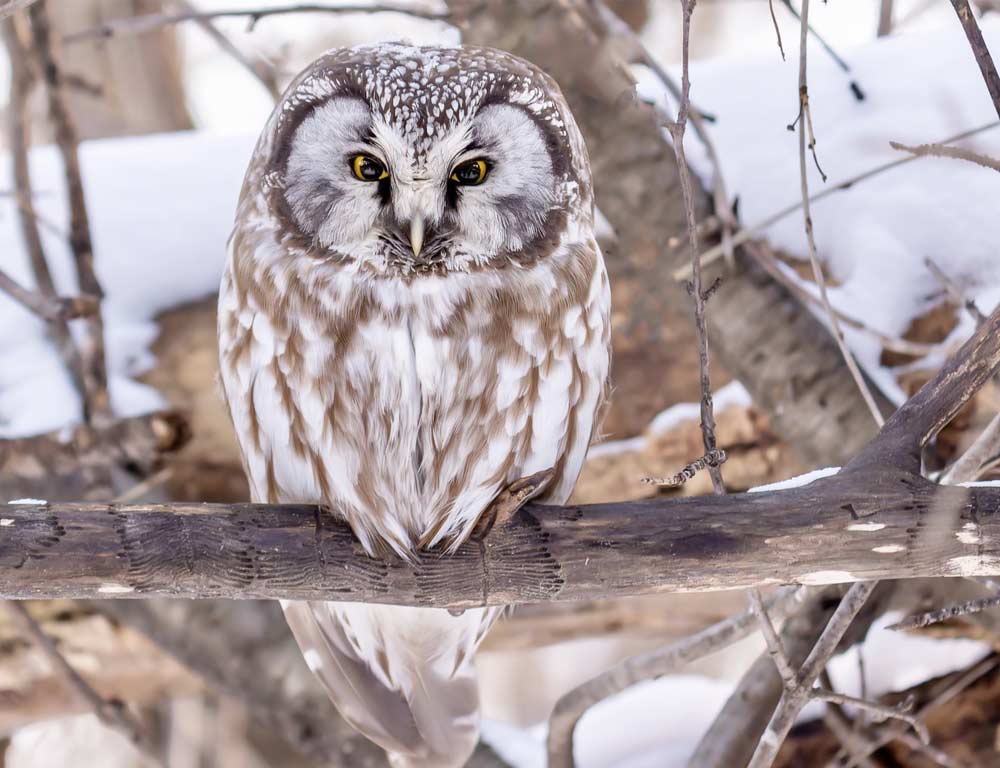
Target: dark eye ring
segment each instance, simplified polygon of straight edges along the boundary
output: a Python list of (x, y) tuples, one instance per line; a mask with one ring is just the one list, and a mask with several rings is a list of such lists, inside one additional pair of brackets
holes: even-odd
[(464, 185), (468, 186), (481, 184), (485, 179), (488, 173), (489, 167), (486, 161), (482, 159), (473, 159), (475, 160), (466, 161), (455, 167), (450, 177), (450, 180), (460, 185)]
[(360, 154), (353, 157), (350, 164), (354, 176), (361, 181), (372, 182), (388, 178), (389, 174), (384, 164), (377, 159), (369, 155)]

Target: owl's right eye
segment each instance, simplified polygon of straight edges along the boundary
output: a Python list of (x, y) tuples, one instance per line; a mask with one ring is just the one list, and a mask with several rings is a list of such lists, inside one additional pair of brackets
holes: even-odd
[(368, 155), (360, 154), (353, 157), (350, 164), (353, 173), (356, 178), (362, 181), (370, 182), (379, 181), (388, 178), (389, 174), (384, 164), (375, 158)]

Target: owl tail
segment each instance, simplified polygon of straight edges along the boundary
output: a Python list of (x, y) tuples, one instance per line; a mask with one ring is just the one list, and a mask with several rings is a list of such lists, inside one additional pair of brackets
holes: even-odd
[(456, 616), (439, 609), (324, 602), (282, 602), (285, 616), (311, 670), (317, 675), (341, 714), (353, 727), (386, 750), (395, 768), (450, 768), (464, 765), (477, 744), (479, 727), (477, 682), (472, 660), (476, 648), (499, 613), (498, 609), (473, 609)]

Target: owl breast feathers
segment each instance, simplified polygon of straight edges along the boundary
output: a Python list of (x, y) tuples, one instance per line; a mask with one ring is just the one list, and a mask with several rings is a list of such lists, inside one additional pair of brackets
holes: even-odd
[[(517, 479), (552, 468), (546, 499), (559, 504), (567, 500), (583, 463), (605, 395), (609, 363), (610, 293), (602, 256), (594, 238), (591, 176), (582, 137), (554, 81), (529, 64), (504, 52), (468, 48), (414, 48), (396, 45), (337, 50), (320, 58), (290, 85), (263, 131), (245, 178), (219, 298), (220, 374), (255, 501), (323, 503), (346, 520), (369, 554), (409, 557), (420, 547), (457, 547), (497, 495)], [(440, 610), (325, 603), (288, 603), (285, 614), (308, 660), (344, 716), (406, 767), (462, 765), (479, 733), (472, 654), (498, 611), (482, 608), (456, 617)]]

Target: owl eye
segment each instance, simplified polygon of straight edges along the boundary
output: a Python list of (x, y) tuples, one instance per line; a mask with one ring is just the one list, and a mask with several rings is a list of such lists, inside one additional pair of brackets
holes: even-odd
[(354, 175), (357, 179), (368, 182), (379, 181), (388, 178), (389, 174), (383, 163), (371, 156), (361, 154), (353, 157), (351, 161), (351, 167)]
[(457, 166), (453, 171), (450, 177), (450, 180), (460, 185), (477, 185), (483, 182), (486, 177), (488, 170), (488, 166), (485, 160), (477, 159), (465, 162)]

